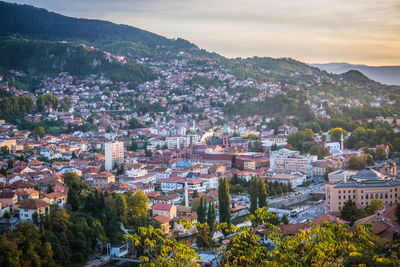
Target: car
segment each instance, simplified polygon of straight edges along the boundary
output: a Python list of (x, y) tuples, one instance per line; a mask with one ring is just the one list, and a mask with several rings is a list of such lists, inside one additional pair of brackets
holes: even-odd
[(296, 217), (298, 214), (299, 213), (295, 210), (291, 210), (290, 213), (290, 217)]

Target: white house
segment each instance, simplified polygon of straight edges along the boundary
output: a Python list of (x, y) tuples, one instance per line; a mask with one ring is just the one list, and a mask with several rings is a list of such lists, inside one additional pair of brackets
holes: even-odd
[(20, 213), (20, 220), (23, 221), (33, 221), (33, 216), (35, 212), (39, 215), (43, 215), (49, 213), (50, 209), (50, 204), (43, 200), (39, 199), (25, 199), (17, 203)]

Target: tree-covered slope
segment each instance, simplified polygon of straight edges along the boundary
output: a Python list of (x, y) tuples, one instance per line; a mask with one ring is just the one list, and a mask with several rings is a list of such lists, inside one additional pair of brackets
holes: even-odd
[(0, 68), (7, 70), (13, 69), (23, 71), (31, 75), (56, 74), (60, 72), (67, 72), (74, 75), (103, 74), (111, 80), (131, 82), (133, 84), (138, 84), (155, 78), (154, 73), (147, 67), (129, 60), (125, 63), (118, 62), (116, 59), (107, 56), (103, 51), (96, 49), (73, 43), (65, 43), (36, 40), (31, 40), (15, 38), (2, 38), (0, 41)]
[(126, 25), (120, 25), (105, 21), (90, 19), (81, 19), (69, 17), (31, 6), (0, 2), (0, 35), (19, 35), (25, 37), (49, 40), (83, 40), (95, 43), (100, 43), (104, 44), (116, 41), (125, 41), (136, 42), (149, 47), (155, 47), (158, 45), (169, 46), (184, 49), (196, 49), (197, 47), (185, 40), (181, 39), (172, 40), (150, 32)]

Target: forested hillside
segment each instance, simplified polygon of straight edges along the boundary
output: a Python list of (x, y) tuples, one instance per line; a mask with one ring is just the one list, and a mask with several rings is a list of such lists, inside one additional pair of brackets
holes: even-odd
[(129, 60), (125, 63), (122, 63), (113, 58), (108, 56), (102, 51), (77, 44), (71, 43), (64, 43), (45, 41), (39, 41), (15, 38), (4, 38), (0, 40), (0, 68), (23, 71), (31, 75), (57, 74), (60, 72), (67, 72), (73, 75), (83, 76), (91, 74), (104, 73), (106, 77), (112, 80), (131, 82), (134, 86), (145, 81), (154, 79), (156, 75), (147, 67)]

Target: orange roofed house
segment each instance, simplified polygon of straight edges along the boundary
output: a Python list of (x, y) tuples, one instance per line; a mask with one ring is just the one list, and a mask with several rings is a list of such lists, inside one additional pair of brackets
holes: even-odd
[(153, 216), (156, 215), (162, 215), (170, 219), (173, 219), (177, 214), (177, 209), (175, 205), (174, 204), (170, 204), (158, 202), (152, 206), (152, 210)]

